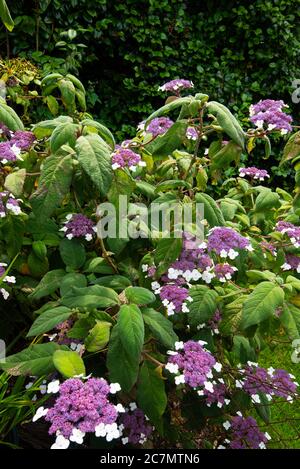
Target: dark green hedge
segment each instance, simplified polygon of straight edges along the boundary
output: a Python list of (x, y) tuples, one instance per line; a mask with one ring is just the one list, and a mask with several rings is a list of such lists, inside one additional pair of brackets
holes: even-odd
[[(9, 37), (7, 48), (12, 55), (23, 54), (31, 56), (47, 70), (64, 66), (79, 73), (82, 80), (88, 86), (90, 103), (97, 115), (115, 130), (130, 130), (130, 125), (140, 120), (161, 102), (162, 96), (157, 90), (158, 85), (176, 77), (192, 79), (197, 90), (210, 94), (211, 98), (226, 102), (234, 110), (246, 111), (249, 103), (263, 97), (281, 98), (291, 105), (292, 79), (300, 78), (299, 63), (300, 38), (299, 29), (300, 17), (299, 0), (257, 0), (251, 1), (209, 0), (205, 1), (195, 0), (48, 0), (32, 1), (11, 0), (9, 4), (17, 25)], [(4, 29), (0, 36), (2, 52), (6, 50)], [(72, 31), (64, 35), (69, 29), (77, 31), (77, 37)], [(297, 113), (295, 105), (292, 112)]]

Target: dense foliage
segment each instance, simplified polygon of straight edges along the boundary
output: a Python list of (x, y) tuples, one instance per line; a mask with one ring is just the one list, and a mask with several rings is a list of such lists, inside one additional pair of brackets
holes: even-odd
[[(157, 84), (182, 75), (194, 80), (198, 91), (206, 90), (213, 99), (229, 104), (234, 112), (244, 113), (250, 103), (269, 96), (290, 101), (293, 80), (298, 79), (299, 59), (299, 6), (297, 0), (256, 0), (251, 2), (222, 0), (203, 2), (191, 0), (138, 1), (74, 0), (67, 2), (59, 0), (50, 0), (13, 1), (9, 4), (16, 28), (8, 35), (7, 53), (13, 56), (22, 54), (38, 63), (47, 73), (62, 69), (78, 73), (88, 89), (89, 108), (94, 107), (94, 112), (116, 132), (133, 130), (132, 123), (142, 119), (158, 106)], [(1, 42), (5, 43), (7, 34), (3, 30)]]
[[(284, 334), (292, 342), (293, 361), (299, 361), (300, 314), (299, 303), (300, 281), (299, 174), (299, 132), (293, 133), (292, 122), (283, 101), (265, 100), (250, 107), (250, 127), (244, 130), (228, 108), (204, 94), (190, 94), (194, 86), (189, 80), (175, 80), (162, 87), (162, 92), (171, 91), (173, 95), (140, 125), (134, 138), (116, 145), (112, 132), (83, 111), (84, 87), (73, 75), (66, 78), (51, 74), (43, 82), (61, 97), (65, 114), (36, 123), (27, 132), (15, 111), (1, 99), (0, 104), (1, 139), (0, 148), (1, 173), (0, 220), (1, 331), (10, 351), (2, 366), (1, 389), (5, 398), (0, 431), (3, 438), (36, 407), (33, 421), (43, 418), (46, 430), (55, 437), (54, 449), (82, 443), (91, 448), (111, 442), (115, 445), (160, 445), (205, 448), (265, 448), (271, 438), (266, 428), (270, 422), (273, 402), (287, 402), (297, 406), (297, 382), (286, 370), (260, 367), (257, 362), (260, 351), (270, 346), (274, 337)], [(296, 180), (294, 194), (268, 187), (269, 174), (266, 170), (242, 165), (243, 156), (262, 147), (266, 158), (270, 152), (272, 139), (287, 139), (281, 164), (295, 166)], [(190, 208), (193, 218), (181, 226), (173, 208), (179, 210)], [(147, 212), (154, 204), (164, 211), (151, 225)], [(6, 393), (11, 379), (14, 384), (14, 399)], [(163, 223), (169, 216), (170, 224), (167, 233)], [(111, 221), (115, 229), (104, 236)], [(198, 213), (198, 203), (204, 210), (204, 218)], [(220, 196), (214, 199), (216, 185)], [(226, 178), (229, 168), (233, 177)]]

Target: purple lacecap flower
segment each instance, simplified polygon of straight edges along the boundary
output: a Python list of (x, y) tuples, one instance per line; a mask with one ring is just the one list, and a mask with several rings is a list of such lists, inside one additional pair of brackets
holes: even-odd
[(229, 445), (231, 449), (264, 449), (268, 440), (267, 436), (262, 432), (260, 430), (256, 421), (253, 417), (245, 417), (238, 415), (231, 418), (231, 441)]
[(204, 392), (206, 404), (210, 406), (215, 403), (218, 404), (218, 407), (222, 407), (225, 403), (226, 396), (228, 391), (227, 390), (226, 385), (223, 383), (218, 383), (213, 386), (213, 391), (212, 393), (207, 391)]
[(177, 285), (167, 284), (169, 285), (164, 285), (161, 289), (159, 293), (161, 299), (164, 305), (168, 307), (168, 309), (173, 310), (176, 312), (181, 312), (183, 305), (187, 299), (189, 295), (189, 290), (185, 288), (181, 287)]
[(82, 214), (71, 214), (66, 217), (68, 221), (64, 222), (64, 227), (59, 231), (63, 231), (68, 239), (83, 237), (88, 241), (91, 241), (96, 231), (96, 227), (93, 222), (89, 218)]
[(18, 199), (15, 199), (14, 195), (7, 191), (2, 191), (4, 192), (0, 192), (0, 218), (6, 217), (9, 212), (10, 212), (15, 215), (17, 215), (21, 214), (21, 209), (19, 203), (22, 200)]
[(244, 391), (248, 393), (251, 397), (261, 393), (271, 396), (281, 397), (287, 400), (291, 400), (297, 389), (297, 385), (286, 370), (269, 368), (268, 370), (264, 368), (260, 367), (255, 364), (247, 364), (241, 372), (243, 377), (240, 382)]
[(278, 231), (282, 233), (282, 234), (286, 234), (289, 238), (291, 242), (296, 248), (300, 248), (300, 227), (297, 226), (285, 221), (279, 221), (276, 225), (276, 231)]
[(45, 416), (45, 420), (51, 423), (49, 434), (53, 434), (59, 431), (66, 439), (71, 436), (73, 429), (77, 429), (83, 432), (94, 432), (97, 425), (102, 424), (111, 424), (116, 422), (118, 414), (114, 405), (109, 402), (108, 396), (110, 388), (106, 380), (97, 378), (90, 378), (84, 382), (77, 378), (70, 378), (60, 385), (59, 394), (52, 408), (50, 408)]
[(249, 167), (245, 168), (239, 168), (239, 176), (242, 177), (248, 176), (248, 177), (262, 181), (266, 178), (268, 178), (270, 177), (267, 171), (266, 170), (262, 170), (255, 167)]
[(250, 106), (250, 121), (254, 123), (258, 128), (263, 128), (263, 125), (266, 125), (268, 130), (280, 130), (283, 134), (292, 131), (291, 121), (292, 123), (292, 117), (285, 113), (282, 109), (289, 106), (286, 106), (282, 100), (275, 101), (277, 100), (265, 99), (267, 100), (261, 100), (256, 104)]
[(226, 281), (231, 279), (233, 275), (237, 270), (237, 268), (227, 263), (220, 263), (215, 265), (214, 270), (215, 275), (218, 280), (222, 282), (226, 282)]
[(154, 118), (147, 127), (146, 129), (147, 133), (151, 133), (153, 137), (156, 137), (165, 133), (174, 123), (172, 120), (166, 117), (157, 117), (159, 118)]
[(199, 135), (199, 134), (196, 128), (194, 127), (188, 127), (186, 133), (186, 137), (191, 140), (197, 140), (197, 139)]
[(112, 167), (114, 170), (120, 168), (126, 168), (126, 167), (133, 171), (135, 171), (137, 166), (145, 166), (144, 162), (142, 161), (141, 156), (130, 149), (128, 148), (119, 147), (116, 150), (112, 155)]
[(132, 412), (128, 409), (120, 418), (120, 423), (124, 426), (123, 433), (128, 439), (128, 443), (136, 445), (137, 444), (143, 444), (151, 434), (153, 430), (152, 426), (147, 422), (144, 412), (140, 408), (136, 408)]
[(280, 267), (284, 270), (296, 270), (299, 274), (300, 272), (300, 257), (290, 254), (286, 254), (285, 259), (285, 263)]
[(175, 79), (168, 82), (167, 82), (158, 88), (159, 90), (164, 91), (170, 91), (175, 93), (178, 95), (179, 92), (184, 89), (189, 89), (194, 87), (194, 85), (191, 80), (181, 79)]
[(215, 227), (210, 230), (208, 237), (208, 243), (207, 248), (209, 252), (214, 251), (222, 257), (226, 258), (227, 256), (231, 259), (234, 259), (238, 254), (237, 250), (253, 250), (249, 240), (241, 235), (231, 228), (223, 227)]
[(30, 148), (33, 144), (35, 140), (35, 136), (33, 132), (27, 131), (15, 131), (10, 141), (11, 145), (15, 145), (14, 144), (18, 147), (23, 151), (29, 150)]
[(0, 162), (2, 162), (4, 164), (8, 162), (9, 161), (15, 161), (17, 160), (17, 156), (15, 152), (13, 151), (12, 147), (8, 141), (4, 142), (1, 142), (0, 145)]
[(169, 364), (177, 365), (179, 371), (183, 374), (185, 383), (193, 388), (195, 387), (204, 386), (208, 380), (216, 361), (209, 351), (205, 350), (202, 345), (198, 342), (190, 340), (184, 343), (182, 351), (181, 349), (175, 354), (170, 355), (168, 359)]

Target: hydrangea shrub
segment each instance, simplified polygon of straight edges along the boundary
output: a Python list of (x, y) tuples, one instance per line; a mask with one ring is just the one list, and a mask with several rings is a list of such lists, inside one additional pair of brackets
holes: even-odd
[[(160, 90), (173, 93), (166, 103), (138, 126), (136, 137), (116, 144), (110, 130), (84, 113), (74, 113), (38, 123), (25, 132), (15, 112), (0, 101), (1, 128), (0, 159), (1, 166), (0, 221), (1, 262), (0, 273), (2, 304), (7, 308), (21, 300), (28, 306), (32, 320), (27, 329), (27, 337), (35, 343), (9, 356), (0, 366), (10, 375), (43, 377), (46, 381), (42, 405), (38, 407), (32, 421), (43, 418), (50, 434), (55, 436), (52, 448), (67, 448), (80, 443), (92, 448), (94, 439), (102, 438), (117, 445), (144, 445), (148, 439), (182, 445), (188, 439), (194, 448), (266, 448), (271, 437), (254, 417), (255, 412), (266, 426), (270, 421), (271, 403), (280, 401), (295, 402), (299, 386), (286, 370), (259, 367), (259, 350), (270, 345), (273, 338), (283, 331), (291, 342), (300, 338), (299, 279), (300, 264), (299, 189), (297, 166), (300, 150), (297, 133), (292, 134), (292, 119), (282, 101), (266, 100), (251, 106), (249, 119), (254, 125), (245, 132), (228, 108), (203, 94), (189, 95), (194, 83), (187, 80), (173, 80), (160, 86)], [(240, 156), (261, 145), (269, 155), (272, 136), (287, 139), (283, 161), (296, 163), (296, 188), (293, 194), (268, 187), (268, 174), (264, 167), (240, 167)], [(162, 203), (167, 214), (175, 200), (180, 207), (201, 205), (205, 211), (201, 223), (203, 236), (200, 241), (194, 222), (184, 225), (180, 237), (174, 218), (167, 237), (159, 221), (149, 228), (143, 220), (141, 204)], [(121, 209), (121, 196), (126, 199), (127, 218), (112, 218), (118, 225), (126, 223), (127, 231), (104, 237), (98, 228), (105, 215), (99, 203), (109, 202), (117, 215)], [(226, 180), (226, 170), (235, 167), (236, 176)], [(213, 197), (216, 184), (222, 195), (217, 201)]]

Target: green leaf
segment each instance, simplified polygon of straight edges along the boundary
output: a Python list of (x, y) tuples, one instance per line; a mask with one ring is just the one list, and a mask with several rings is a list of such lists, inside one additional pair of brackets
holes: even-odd
[(88, 335), (85, 340), (85, 344), (87, 352), (96, 352), (103, 349), (107, 344), (109, 342), (110, 330), (112, 326), (111, 322), (101, 321), (96, 320), (96, 325), (90, 330)]
[(114, 273), (114, 270), (105, 258), (99, 257), (90, 260), (85, 264), (84, 268), (84, 272), (89, 273), (111, 274)]
[(167, 396), (165, 390), (165, 385), (164, 380), (160, 377), (152, 363), (145, 361), (141, 368), (137, 388), (137, 401), (139, 406), (144, 412), (153, 424), (157, 427), (161, 427), (161, 419), (167, 405)]
[(48, 96), (46, 96), (45, 100), (50, 111), (52, 115), (57, 115), (59, 110), (59, 105), (57, 100), (54, 96), (50, 95)]
[(102, 196), (106, 195), (110, 187), (112, 179), (111, 156), (111, 149), (99, 136), (95, 134), (92, 135), (82, 136), (77, 139), (76, 146), (77, 157), (80, 164), (85, 172), (90, 178)]
[(47, 248), (44, 242), (42, 241), (34, 241), (32, 244), (32, 248), (33, 252), (39, 259), (43, 260), (46, 258), (47, 254)]
[(70, 123), (66, 122), (59, 125), (54, 129), (51, 135), (50, 140), (50, 149), (52, 153), (56, 153), (62, 145), (68, 144), (71, 148), (75, 148), (75, 144), (77, 139), (77, 134), (79, 130), (79, 124)]
[(64, 238), (60, 243), (59, 248), (60, 254), (63, 261), (65, 265), (73, 269), (79, 269), (85, 262), (86, 258), (86, 254), (84, 246), (76, 239), (70, 239)]
[(283, 150), (283, 156), (281, 160), (280, 165), (281, 165), (295, 158), (300, 155), (300, 131), (296, 132), (296, 133), (292, 134), (285, 146)]
[(5, 188), (17, 197), (21, 196), (23, 192), (23, 188), (26, 176), (26, 170), (23, 168), (20, 169), (11, 173), (6, 177), (4, 185)]
[(82, 274), (78, 273), (67, 273), (63, 278), (60, 285), (60, 294), (62, 297), (68, 294), (69, 291), (71, 287), (75, 285), (80, 288), (82, 287), (86, 287), (87, 285), (87, 281), (86, 277)]
[(283, 290), (277, 285), (271, 282), (264, 281), (257, 286), (244, 302), (242, 312), (242, 320), (241, 327), (245, 329), (253, 325), (259, 324), (273, 315), (278, 307), (283, 304), (284, 294)]
[(37, 217), (42, 218), (50, 217), (54, 210), (59, 207), (65, 196), (68, 192), (71, 184), (73, 170), (72, 157), (70, 153), (64, 151), (48, 157), (45, 161), (39, 181), (38, 188), (32, 195), (30, 199), (31, 200), (33, 211)]
[(255, 206), (254, 208), (256, 212), (264, 212), (272, 208), (279, 208), (281, 204), (280, 203), (280, 198), (278, 194), (274, 192), (273, 192), (269, 189), (263, 189), (257, 197), (255, 202)]
[(56, 369), (60, 372), (62, 376), (66, 378), (70, 378), (74, 376), (83, 374), (85, 376), (86, 372), (84, 363), (82, 359), (78, 353), (72, 351), (56, 350), (53, 355), (53, 362)]
[(11, 131), (24, 130), (24, 127), (22, 122), (16, 113), (11, 107), (6, 104), (4, 100), (0, 98), (0, 122), (7, 126)]
[(14, 257), (15, 255), (19, 253), (22, 247), (24, 234), (25, 230), (25, 223), (23, 217), (19, 215), (20, 216), (10, 216), (5, 218), (2, 227), (2, 232), (5, 233), (5, 240), (6, 244), (7, 252), (10, 257)]
[(127, 195), (128, 197), (135, 191), (136, 184), (133, 178), (123, 170), (116, 170), (112, 181), (110, 189), (107, 196), (109, 201), (113, 203), (117, 209), (119, 206), (119, 195)]
[(74, 85), (70, 80), (66, 79), (60, 79), (58, 82), (58, 86), (60, 90), (62, 97), (62, 101), (65, 107), (69, 112), (73, 113), (75, 110), (75, 89)]
[(226, 197), (226, 198), (222, 199), (220, 203), (220, 207), (223, 215), (224, 215), (225, 220), (229, 221), (233, 220), (235, 216), (238, 211), (245, 212), (245, 210), (241, 204), (236, 200), (232, 199)]
[(233, 142), (229, 142), (229, 143), (223, 146), (211, 159), (211, 167), (210, 165), (212, 171), (220, 170), (224, 171), (229, 168), (231, 163), (234, 162), (238, 164), (241, 156), (242, 150), (240, 146)]
[(159, 274), (160, 275), (167, 271), (168, 267), (178, 258), (181, 252), (182, 248), (182, 238), (177, 238), (164, 238), (160, 239), (157, 245), (154, 256), (154, 260), (156, 265), (158, 266)]
[(64, 270), (61, 269), (58, 269), (47, 272), (35, 289), (29, 296), (30, 300), (38, 300), (43, 297), (47, 296), (55, 292), (61, 285), (62, 280), (66, 274)]
[(36, 278), (40, 278), (44, 276), (47, 272), (49, 269), (49, 263), (47, 257), (45, 257), (42, 259), (36, 255), (35, 254), (34, 252), (31, 252), (28, 257), (27, 261), (30, 272), (31, 275)]
[(213, 198), (208, 195), (209, 194), (201, 193), (197, 193), (195, 197), (196, 202), (198, 203), (202, 203), (204, 206), (204, 217), (207, 221), (209, 223), (210, 227), (219, 226), (224, 226), (225, 224), (225, 220), (224, 218), (221, 210), (216, 203)]
[(73, 308), (107, 308), (119, 304), (119, 299), (117, 294), (111, 289), (97, 285), (93, 285), (85, 288), (71, 287), (70, 291), (62, 299), (62, 304), (68, 307)]
[(130, 356), (140, 357), (142, 351), (144, 340), (144, 324), (142, 314), (138, 306), (132, 304), (130, 305), (122, 305), (118, 314), (118, 327), (120, 335), (120, 338), (124, 348), (125, 348)]
[(300, 309), (296, 306), (290, 303), (284, 302), (282, 312), (279, 317), (280, 321), (285, 329), (288, 336), (291, 340), (298, 339), (300, 336)]
[(249, 270), (245, 272), (247, 273), (246, 274), (249, 279), (250, 282), (255, 282), (261, 280), (273, 280), (276, 278), (276, 274), (268, 270), (264, 271), (254, 270)]
[(181, 107), (186, 104), (190, 104), (192, 100), (192, 97), (188, 96), (189, 97), (178, 98), (167, 104), (163, 106), (151, 114), (147, 119), (145, 125), (149, 125), (150, 121), (157, 117), (166, 115), (172, 111)]
[(88, 317), (88, 318), (84, 317), (77, 320), (74, 325), (69, 331), (67, 334), (68, 338), (78, 339), (80, 340), (85, 338), (88, 334), (90, 330), (93, 326), (95, 322), (93, 318)]
[(145, 288), (141, 287), (135, 287), (129, 286), (131, 287), (126, 288), (124, 292), (127, 299), (130, 303), (134, 303), (138, 305), (142, 305), (154, 302), (156, 299), (155, 295), (149, 290)]
[(155, 189), (155, 193), (163, 192), (179, 188), (180, 187), (184, 187), (190, 189), (191, 189), (191, 185), (185, 181), (175, 179), (177, 180), (169, 180), (161, 182), (157, 184)]
[(0, 368), (14, 376), (25, 375), (40, 376), (47, 375), (55, 371), (55, 367), (52, 358), (55, 351), (66, 349), (66, 346), (60, 346), (56, 343), (50, 342), (51, 343), (39, 344), (30, 346), (22, 351), (13, 355), (6, 357), (5, 363), (0, 362)]
[(227, 135), (238, 145), (242, 148), (244, 148), (245, 142), (245, 134), (238, 121), (232, 114), (226, 106), (214, 101), (212, 101), (207, 103), (208, 112), (215, 116), (219, 124)]
[(91, 283), (108, 287), (113, 289), (118, 292), (119, 292), (123, 291), (126, 287), (131, 286), (131, 281), (126, 277), (119, 275), (110, 275), (102, 277), (101, 277), (91, 282)]
[(163, 316), (163, 314), (151, 308), (142, 308), (142, 312), (145, 324), (147, 325), (151, 332), (154, 338), (159, 341), (162, 345), (168, 349), (172, 350), (174, 347), (174, 343), (179, 340), (177, 335), (174, 331), (172, 322)]
[(10, 13), (5, 0), (0, 0), (0, 17), (3, 23), (8, 30), (8, 31), (12, 31), (14, 27), (14, 22), (11, 17)]
[(107, 127), (100, 123), (91, 119), (84, 119), (81, 123), (82, 125), (87, 126), (88, 130), (91, 128), (91, 129), (95, 129), (102, 138), (110, 145), (113, 150), (115, 146), (115, 141), (113, 135)]
[(58, 307), (47, 310), (39, 316), (33, 323), (27, 335), (29, 337), (35, 336), (49, 331), (55, 327), (58, 324), (64, 321), (69, 318), (73, 311), (63, 306)]
[(72, 123), (73, 121), (72, 117), (66, 116), (59, 116), (59, 117), (49, 120), (42, 121), (32, 127), (32, 129), (37, 138), (39, 139), (50, 136), (55, 128), (61, 124), (64, 123)]
[(216, 300), (218, 296), (217, 292), (204, 285), (196, 285), (191, 287), (189, 294), (193, 300), (192, 302), (188, 303), (189, 312), (188, 314), (190, 325), (193, 327), (197, 327), (197, 326), (206, 322), (211, 319), (215, 312), (217, 308), (217, 304)]
[(139, 368), (140, 357), (137, 355), (133, 355), (129, 353), (126, 347), (125, 348), (121, 339), (122, 331), (119, 332), (119, 326), (117, 325), (113, 328), (109, 344), (107, 358), (107, 367), (109, 371), (110, 382), (119, 382), (123, 392), (129, 392), (137, 380)]

